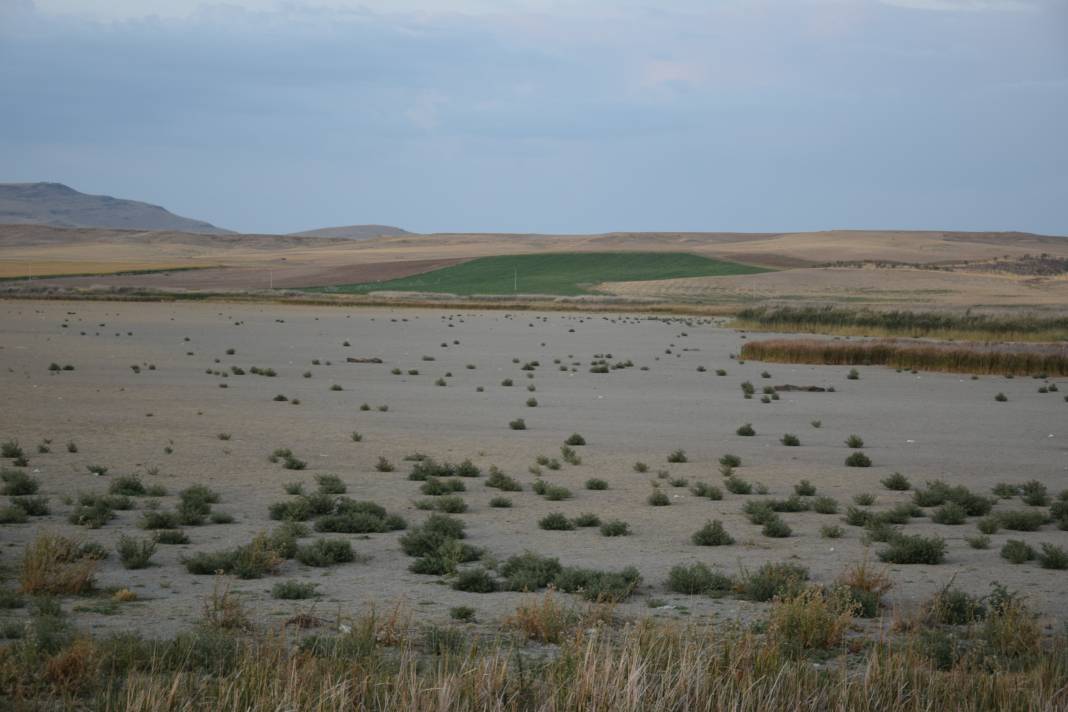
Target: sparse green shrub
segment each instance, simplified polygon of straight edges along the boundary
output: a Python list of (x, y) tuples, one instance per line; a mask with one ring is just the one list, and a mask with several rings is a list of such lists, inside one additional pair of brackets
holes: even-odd
[(820, 514), (836, 514), (838, 511), (838, 503), (834, 498), (827, 496), (820, 496), (812, 500), (811, 505), (812, 510)]
[(944, 559), (946, 547), (945, 541), (940, 537), (925, 537), (921, 535), (909, 535), (899, 534), (891, 539), (888, 543), (888, 547), (878, 552), (879, 557), (883, 562), (898, 564), (940, 564)]
[(22, 471), (9, 469), (5, 469), (0, 470), (0, 480), (3, 484), (0, 487), (0, 494), (11, 496), (19, 496), (35, 494), (38, 490), (39, 486), (37, 479)]
[(954, 502), (948, 502), (935, 510), (930, 519), (935, 523), (949, 525), (958, 525), (963, 524), (966, 520), (966, 513), (963, 507)]
[(743, 479), (734, 475), (732, 475), (724, 480), (724, 485), (727, 490), (733, 494), (748, 495), (752, 493), (752, 486), (750, 483)]
[(292, 580), (288, 580), (283, 582), (279, 582), (274, 585), (271, 592), (273, 598), (281, 600), (303, 600), (317, 597), (316, 589), (317, 584), (310, 582), (303, 582)]
[(1036, 555), (1041, 568), (1061, 570), (1068, 569), (1068, 553), (1062, 547), (1043, 542), (1041, 545), (1041, 551)]
[(580, 433), (574, 433), (566, 439), (565, 442), (566, 445), (575, 447), (582, 446), (586, 445), (586, 440)]
[(795, 447), (801, 445), (800, 440), (797, 436), (793, 434), (788, 433), (783, 435), (780, 441), (784, 446)]
[(323, 567), (355, 561), (356, 556), (349, 541), (338, 539), (328, 539), (320, 538), (308, 544), (298, 546), (295, 558), (300, 562), (306, 565), (316, 567)]
[(574, 523), (564, 515), (558, 512), (554, 512), (547, 515), (538, 522), (540, 528), (545, 530), (558, 531), (568, 531), (576, 529)]
[(1036, 510), (1009, 510), (1011, 511), (1000, 512), (995, 515), (1002, 528), (1012, 531), (1036, 531), (1047, 522), (1047, 513)]
[(573, 521), (576, 527), (580, 528), (595, 527), (599, 527), (601, 523), (600, 519), (595, 513), (583, 513), (575, 517)]
[(986, 612), (981, 600), (959, 589), (947, 587), (938, 592), (927, 605), (929, 615), (934, 622), (943, 625), (966, 625), (985, 618)]
[(667, 494), (662, 491), (658, 488), (654, 488), (647, 499), (647, 503), (652, 506), (667, 506), (671, 504), (670, 499)]
[(499, 497), (494, 497), (489, 501), (489, 505), (494, 508), (510, 508), (513, 504), (511, 499), (503, 496), (497, 496)]
[(580, 593), (586, 600), (603, 603), (618, 603), (629, 597), (641, 582), (641, 576), (635, 567), (627, 567), (618, 572), (602, 571), (572, 567), (566, 567), (557, 575), (555, 583), (560, 590), (569, 593)]
[(146, 492), (145, 486), (137, 475), (125, 475), (112, 480), (109, 486), (109, 492), (112, 494), (128, 496), (143, 496)]
[(1019, 489), (1017, 485), (1006, 483), (998, 483), (991, 489), (994, 495), (1001, 499), (1010, 499), (1015, 497), (1019, 493)]
[(965, 538), (965, 540), (971, 548), (981, 550), (988, 549), (991, 541), (989, 536), (981, 534)]
[(604, 479), (592, 478), (586, 481), (585, 484), (586, 489), (591, 490), (608, 490), (608, 484)]
[(142, 513), (142, 517), (140, 525), (143, 529), (150, 530), (175, 529), (179, 526), (178, 516), (174, 512), (168, 511), (147, 511)]
[(48, 498), (43, 496), (20, 496), (11, 498), (11, 505), (21, 510), (28, 516), (33, 516), (38, 517), (50, 514), (50, 508), (48, 502)]
[(512, 478), (494, 467), (490, 469), (490, 473), (485, 483), (487, 487), (496, 488), (502, 491), (522, 491), (522, 485)]
[(809, 576), (808, 570), (804, 567), (796, 564), (784, 563), (769, 563), (763, 565), (754, 573), (745, 572), (738, 583), (737, 587), (745, 598), (755, 601), (764, 602), (769, 601), (776, 597), (791, 597), (802, 590)]
[(571, 491), (565, 487), (557, 485), (548, 485), (542, 493), (545, 498), (550, 501), (561, 501), (572, 497)]
[(477, 593), (491, 593), (498, 590), (497, 582), (485, 568), (477, 567), (478, 568), (466, 569), (458, 573), (452, 584), (453, 589), (466, 592)]
[(850, 454), (845, 461), (846, 466), (853, 467), (870, 467), (872, 463), (871, 459), (864, 453), (858, 450)]
[(609, 520), (601, 524), (599, 531), (603, 536), (608, 537), (625, 536), (630, 534), (629, 525), (624, 521), (616, 519), (614, 520)]
[(820, 528), (821, 537), (834, 539), (835, 538), (840, 538), (844, 535), (844, 531), (839, 525), (825, 525)]
[(1036, 553), (1033, 548), (1025, 542), (1018, 540), (1008, 540), (1003, 546), (1000, 553), (1001, 557), (1009, 561), (1014, 564), (1020, 564), (1035, 559)]
[(719, 458), (719, 464), (725, 467), (735, 468), (742, 466), (742, 461), (740, 457), (732, 454), (725, 454)]
[(736, 435), (749, 437), (750, 436), (755, 436), (756, 432), (751, 423), (746, 423), (738, 428), (736, 431)]
[(667, 460), (670, 463), (684, 463), (688, 461), (687, 455), (684, 450), (680, 449), (676, 449), (668, 455)]
[(720, 520), (708, 520), (704, 526), (692, 535), (691, 540), (695, 545), (704, 546), (717, 546), (730, 545), (734, 543), (734, 538), (729, 535), (725, 530)]
[(864, 506), (870, 506), (874, 504), (876, 500), (875, 494), (867, 493), (860, 493), (854, 496), (853, 500), (857, 505)]
[(816, 488), (809, 480), (801, 480), (794, 488), (796, 494), (800, 496), (814, 496), (816, 493)]
[(995, 397), (995, 400), (999, 402), (1006, 402), (1008, 399), (1006, 395), (1002, 392), (998, 392)]
[(469, 606), (457, 606), (449, 609), (450, 617), (454, 620), (465, 622), (473, 621), (476, 613), (475, 609)]
[(513, 430), (526, 430), (527, 428), (524, 418), (518, 418), (509, 422), (509, 428)]
[(689, 595), (709, 595), (724, 594), (732, 590), (735, 584), (733, 580), (728, 576), (712, 570), (706, 564), (697, 562), (690, 565), (677, 565), (670, 570), (666, 587), (673, 592)]
[(649, 467), (646, 463), (639, 461), (633, 464), (632, 468), (635, 472), (640, 473), (644, 473), (648, 472)]
[(323, 474), (316, 476), (319, 492), (326, 494), (344, 494), (347, 490), (346, 486), (337, 475), (331, 474)]
[(190, 540), (186, 534), (181, 529), (161, 529), (156, 531), (154, 536), (155, 540), (158, 544), (169, 545), (181, 545), (188, 544)]
[(765, 536), (773, 538), (785, 538), (792, 535), (792, 530), (784, 520), (776, 515), (766, 521), (761, 531)]
[(894, 491), (906, 491), (910, 489), (911, 485), (907, 477), (899, 472), (896, 472), (891, 475), (881, 480), (881, 482), (886, 489)]
[(140, 569), (148, 567), (157, 545), (156, 541), (149, 539), (140, 540), (125, 536), (121, 536), (116, 548), (123, 566), (127, 569)]
[(1050, 502), (1050, 498), (1046, 486), (1040, 482), (1035, 480), (1031, 480), (1020, 486), (1020, 495), (1025, 504), (1033, 506), (1048, 506)]
[(845, 443), (849, 448), (858, 449), (862, 448), (864, 446), (864, 442), (862, 438), (855, 434), (850, 434), (845, 441)]

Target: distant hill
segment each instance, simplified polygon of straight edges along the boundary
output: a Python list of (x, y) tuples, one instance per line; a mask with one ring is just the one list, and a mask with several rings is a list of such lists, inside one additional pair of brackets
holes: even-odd
[(206, 222), (178, 216), (161, 207), (137, 201), (120, 199), (109, 196), (84, 194), (63, 184), (62, 183), (0, 183), (0, 224), (36, 224), (72, 228), (103, 228), (157, 231), (176, 231), (205, 234), (222, 234), (230, 232)]
[(358, 239), (369, 239), (384, 236), (396, 236), (413, 234), (405, 230), (394, 226), (368, 224), (364, 225), (357, 225), (330, 227), (293, 233), (289, 234), (295, 236), (301, 236)]

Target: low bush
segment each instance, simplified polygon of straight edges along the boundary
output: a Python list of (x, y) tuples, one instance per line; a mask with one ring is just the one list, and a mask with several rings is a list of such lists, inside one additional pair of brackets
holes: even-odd
[(5, 469), (0, 470), (0, 482), (2, 482), (2, 486), (0, 486), (0, 494), (11, 496), (19, 496), (35, 494), (39, 488), (39, 483), (35, 478), (20, 470)]
[(692, 535), (691, 540), (695, 545), (704, 546), (720, 546), (734, 544), (734, 539), (724, 530), (721, 520), (709, 520), (704, 526)]
[(666, 587), (672, 592), (690, 595), (720, 595), (730, 592), (734, 587), (734, 581), (727, 575), (714, 571), (703, 563), (694, 563), (690, 565), (676, 565), (670, 570)]
[(1004, 529), (1012, 531), (1036, 531), (1048, 521), (1047, 513), (1036, 510), (1009, 510), (1011, 511), (1000, 512), (995, 515), (999, 523)]
[(600, 603), (618, 603), (628, 598), (641, 582), (642, 577), (635, 567), (627, 567), (617, 572), (568, 567), (563, 569), (557, 576), (555, 582), (559, 589), (568, 593), (578, 593), (588, 600)]
[(966, 513), (963, 507), (954, 502), (948, 502), (932, 512), (931, 519), (934, 523), (949, 525), (958, 525), (963, 524), (966, 520)]
[(845, 465), (849, 467), (870, 467), (872, 463), (871, 459), (864, 453), (858, 450), (850, 454), (845, 461)]
[(745, 436), (747, 437), (756, 435), (755, 429), (753, 427), (751, 423), (746, 423), (738, 428), (735, 433), (740, 436)]
[(1001, 557), (1015, 564), (1020, 564), (1035, 559), (1036, 553), (1033, 548), (1025, 542), (1018, 540), (1008, 540), (1003, 546), (1000, 553)]
[(303, 582), (292, 580), (276, 583), (272, 588), (271, 594), (273, 598), (281, 600), (303, 600), (317, 597), (316, 589), (317, 584), (310, 582)]
[(878, 552), (879, 557), (883, 562), (898, 564), (941, 564), (945, 558), (946, 543), (940, 536), (926, 537), (919, 535), (909, 535), (899, 534), (888, 541), (888, 547)]
[(671, 504), (669, 496), (664, 492), (658, 488), (654, 488), (653, 490), (647, 498), (647, 503), (652, 506), (667, 506)]
[(452, 584), (452, 588), (455, 590), (474, 593), (491, 593), (498, 590), (498, 584), (491, 574), (485, 568), (479, 567), (478, 568), (466, 569), (458, 573)]
[(300, 562), (311, 567), (324, 567), (353, 561), (357, 558), (348, 540), (320, 538), (308, 544), (298, 546), (295, 557)]
[(608, 537), (625, 536), (630, 534), (629, 525), (624, 521), (616, 519), (607, 521), (601, 524), (599, 531), (603, 536)]
[(121, 562), (126, 569), (141, 569), (149, 566), (151, 558), (156, 551), (157, 541), (148, 539), (140, 540), (125, 536), (121, 536), (116, 547)]
[(1068, 553), (1062, 547), (1046, 543), (1042, 543), (1040, 552), (1036, 555), (1041, 568), (1061, 570), (1068, 569)]
[(547, 515), (538, 522), (540, 528), (545, 530), (558, 531), (569, 531), (575, 529), (575, 524), (562, 513), (556, 512)]
[(897, 491), (906, 491), (910, 489), (911, 485), (907, 477), (898, 472), (896, 472), (891, 475), (881, 480), (882, 485), (888, 490)]
[(776, 597), (788, 597), (796, 594), (802, 590), (809, 576), (808, 570), (804, 567), (796, 564), (786, 563), (769, 563), (763, 565), (755, 572), (744, 572), (736, 587), (744, 597), (750, 600), (761, 602), (769, 601)]
[(608, 490), (608, 484), (605, 480), (597, 478), (590, 478), (585, 483), (585, 488), (588, 490)]

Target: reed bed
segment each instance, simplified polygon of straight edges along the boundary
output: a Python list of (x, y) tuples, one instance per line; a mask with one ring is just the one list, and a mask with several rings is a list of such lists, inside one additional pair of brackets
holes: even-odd
[(1068, 347), (1052, 347), (1011, 348), (1003, 346), (948, 344), (891, 340), (849, 341), (818, 339), (771, 339), (744, 343), (740, 358), (780, 363), (832, 365), (879, 365), (901, 369), (976, 374), (1033, 375), (1068, 376)]
[(986, 314), (939, 312), (881, 311), (835, 307), (754, 307), (740, 310), (737, 314), (737, 328), (772, 331), (822, 333), (846, 335), (930, 337), (986, 341), (1068, 341), (1068, 316), (1045, 316), (1030, 314)]

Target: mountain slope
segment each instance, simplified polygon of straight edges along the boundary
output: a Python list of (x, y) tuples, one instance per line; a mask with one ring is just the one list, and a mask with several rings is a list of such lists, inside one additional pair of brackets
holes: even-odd
[(369, 239), (382, 236), (392, 237), (413, 234), (398, 227), (383, 225), (368, 224), (366, 225), (357, 225), (330, 227), (293, 233), (289, 235), (300, 236), (359, 239)]
[(38, 224), (71, 228), (108, 228), (159, 231), (165, 230), (207, 234), (221, 234), (230, 232), (206, 222), (178, 216), (161, 207), (137, 201), (114, 198), (110, 196), (84, 194), (60, 183), (0, 183), (0, 224)]

